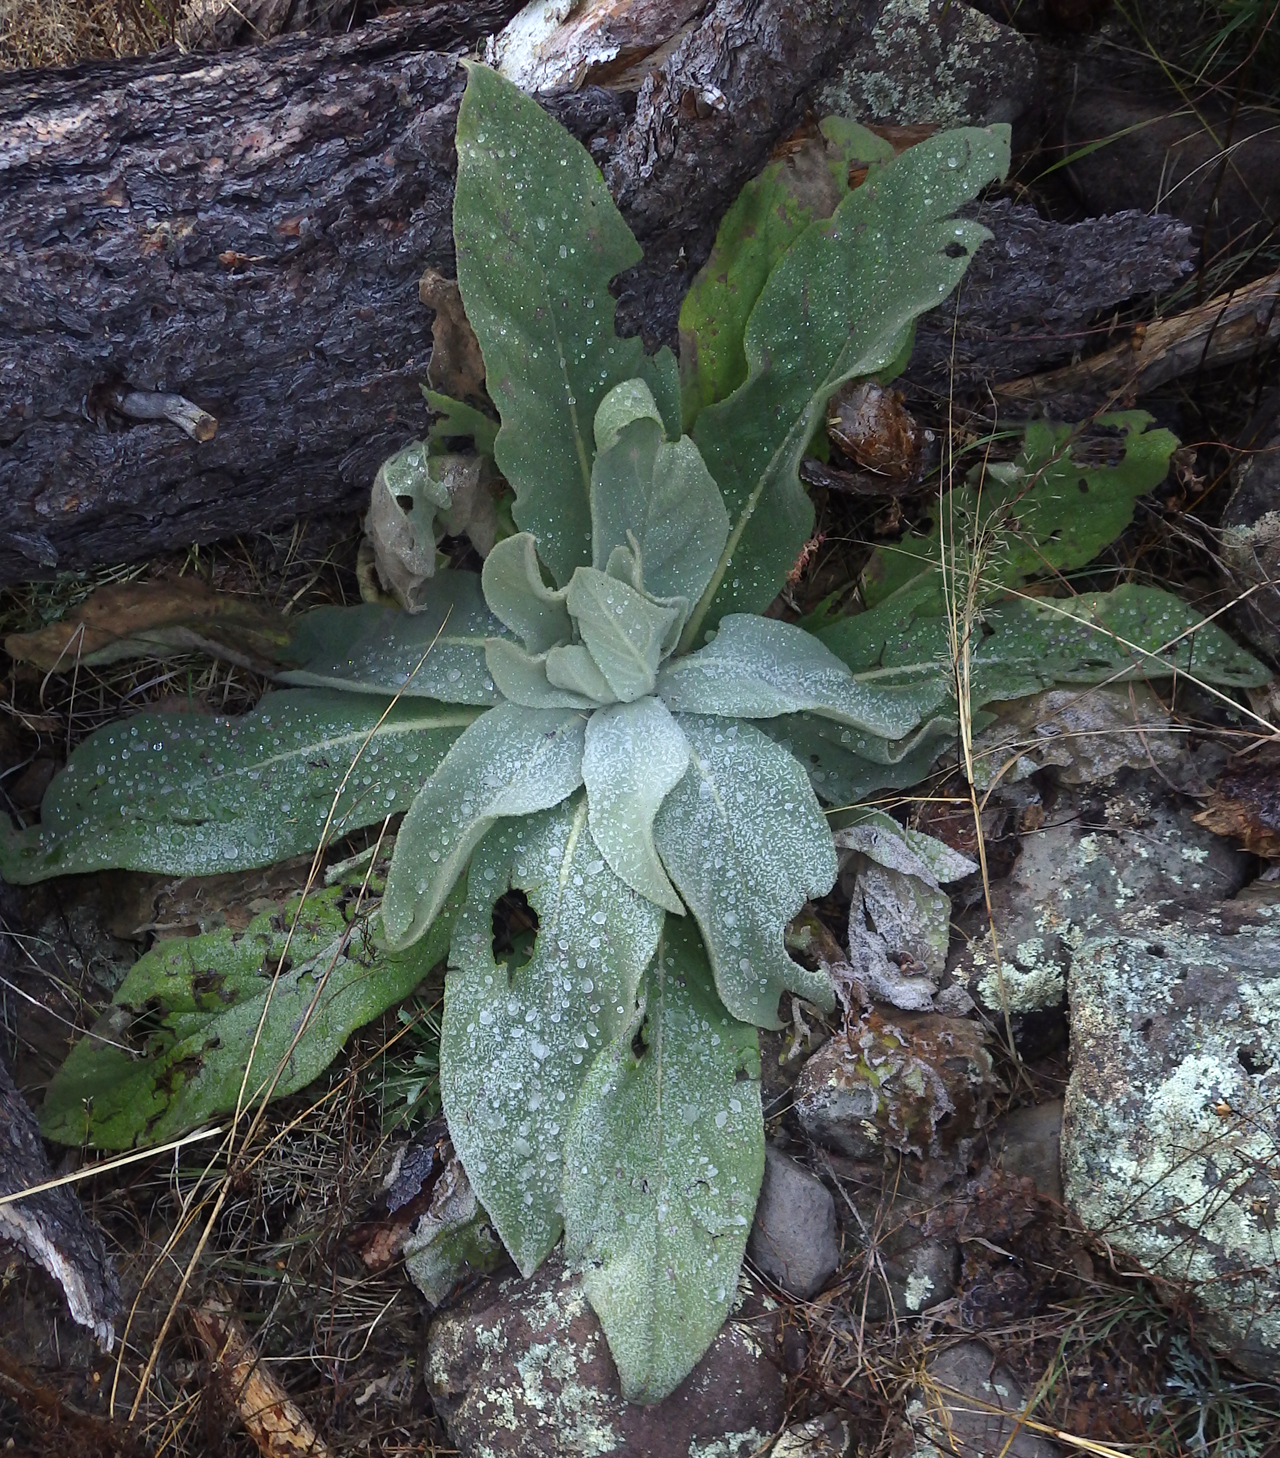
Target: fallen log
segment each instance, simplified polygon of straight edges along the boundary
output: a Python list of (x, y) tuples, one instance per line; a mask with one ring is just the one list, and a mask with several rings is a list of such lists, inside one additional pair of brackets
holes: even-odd
[[(426, 428), (419, 387), (429, 359), (432, 312), (418, 300), (417, 281), (428, 266), (452, 275), (453, 132), (465, 76), (451, 54), (477, 45), (513, 13), (515, 0), (450, 0), (397, 13), (339, 37), (291, 37), (227, 54), (171, 56), (0, 78), (0, 374), (6, 385), (0, 423), (0, 583), (157, 552), (362, 504), (380, 461)], [(593, 88), (542, 95), (543, 104), (592, 150), (647, 258), (617, 282), (619, 330), (656, 342), (673, 337), (680, 301), (729, 201), (803, 118), (808, 101), (880, 8), (863, 0), (714, 0), (693, 26), (658, 55), (638, 94)], [(998, 203), (990, 212), (998, 240), (978, 254), (955, 331), (946, 313), (924, 324), (913, 378), (932, 391), (948, 380), (956, 340), (967, 353), (959, 384), (1007, 375), (1012, 320), (1026, 319), (1016, 356), (1023, 370), (1068, 355), (1097, 313), (1176, 279), (1184, 251), (1164, 220), (1095, 220), (1085, 235)], [(1125, 267), (1093, 270), (1089, 289), (1061, 267), (1064, 235)]]

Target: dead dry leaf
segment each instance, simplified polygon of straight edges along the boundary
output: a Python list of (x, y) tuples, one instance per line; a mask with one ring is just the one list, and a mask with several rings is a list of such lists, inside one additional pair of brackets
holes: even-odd
[(253, 670), (270, 670), (289, 641), (291, 632), (281, 614), (232, 595), (217, 593), (197, 577), (172, 581), (114, 584), (98, 589), (64, 620), (33, 633), (7, 635), (3, 644), (12, 658), (31, 662), (44, 671), (70, 671), (78, 664), (96, 667), (138, 657), (166, 658), (191, 651), (207, 653)]
[(419, 300), (435, 312), (432, 328), (433, 349), (427, 370), (427, 380), (431, 388), (459, 400), (483, 398), (485, 389), (485, 368), (478, 341), (466, 317), (458, 284), (434, 269), (428, 269), (419, 281)]
[(1271, 859), (1280, 859), (1280, 756), (1271, 753), (1229, 768), (1216, 781), (1207, 806), (1193, 818), (1196, 823), (1216, 833), (1239, 841), (1248, 852)]

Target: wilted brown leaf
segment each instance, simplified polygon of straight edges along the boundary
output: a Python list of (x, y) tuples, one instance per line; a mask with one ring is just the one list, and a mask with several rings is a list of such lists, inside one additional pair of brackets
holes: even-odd
[(1280, 859), (1280, 754), (1255, 758), (1228, 769), (1218, 778), (1205, 808), (1193, 818), (1196, 823), (1216, 833), (1240, 841), (1245, 850), (1263, 857)]
[(291, 636), (282, 615), (237, 597), (217, 593), (196, 577), (174, 581), (115, 584), (98, 589), (67, 618), (35, 633), (8, 635), (3, 644), (12, 657), (34, 663), (43, 670), (71, 670), (77, 662), (95, 667), (137, 657), (167, 657), (198, 650), (254, 670), (272, 667)]
[(427, 383), (435, 390), (459, 400), (483, 398), (485, 386), (485, 368), (478, 341), (466, 317), (458, 284), (435, 270), (428, 268), (419, 281), (419, 300), (436, 312), (432, 327), (433, 349), (427, 372)]

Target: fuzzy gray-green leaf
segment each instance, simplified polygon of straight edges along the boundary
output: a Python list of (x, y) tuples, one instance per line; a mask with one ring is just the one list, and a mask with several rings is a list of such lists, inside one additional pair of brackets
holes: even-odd
[[(591, 836), (585, 799), (578, 797), (534, 818), (497, 825), (477, 848), (469, 875), (468, 902), (455, 932), (446, 989), (441, 1048), (441, 1087), (452, 1139), (474, 1188), (523, 1274), (530, 1275), (560, 1236), (563, 1144), (576, 1094), (597, 1056), (632, 1018), (639, 981), (656, 947), (664, 913), (624, 885), (609, 869)], [(493, 904), (512, 887), (522, 888), (539, 919), (531, 960), (511, 971), (493, 960)]]
[(702, 930), (721, 999), (734, 1016), (758, 1025), (779, 1027), (777, 1004), (783, 990), (791, 990), (825, 1007), (833, 1001), (829, 980), (794, 963), (784, 949), (784, 930), (806, 900), (829, 892), (838, 870), (831, 836), (804, 770), (791, 755), (752, 726), (683, 714), (676, 719), (691, 747), (691, 765), (682, 781), (666, 797), (653, 825), (655, 842), (672, 881)]
[(328, 822), (331, 840), (405, 808), (477, 711), (418, 700), (403, 700), (388, 712), (387, 699), (326, 691), (294, 690), (267, 694), (252, 713), (236, 720), (184, 714), (143, 714), (99, 730), (77, 748), (44, 797), (41, 825), (11, 838), (0, 854), (4, 878), (17, 883), (110, 867), (182, 875), (205, 875), (262, 865), (315, 850)]
[(979, 225), (947, 216), (1008, 168), (1008, 128), (947, 131), (916, 145), (882, 167), (842, 201), (829, 221), (811, 224), (773, 269), (749, 320), (744, 341), (750, 376), (729, 398), (707, 408), (698, 416), (693, 436), (729, 507), (731, 531), (709, 586), (685, 630), (685, 647), (701, 642), (701, 631), (729, 612), (762, 611), (777, 592), (812, 527), (813, 511), (796, 472), (830, 394), (845, 380), (881, 371), (893, 361), (917, 316), (940, 303), (953, 290), (986, 233)]
[(683, 596), (696, 603), (710, 578), (730, 527), (722, 496), (691, 439), (684, 437), (673, 443), (665, 441), (662, 424), (655, 416), (636, 416), (618, 430), (596, 458), (592, 473), (593, 565), (606, 570), (611, 554), (634, 538), (639, 547), (645, 590), (661, 598)]
[[(626, 1400), (656, 1403), (676, 1389), (715, 1338), (736, 1295), (738, 1276), (763, 1173), (764, 1147), (756, 1029), (728, 1016), (715, 991), (697, 929), (667, 919), (657, 959), (647, 978), (643, 1027), (626, 1027), (596, 1062), (578, 1098), (565, 1148), (564, 1210), (567, 1258), (582, 1269), (587, 1294), (605, 1329)], [(635, 1052), (636, 1032), (643, 1039), (643, 1052)]]
[(613, 871), (632, 889), (677, 915), (685, 910), (662, 867), (652, 836), (653, 820), (665, 796), (682, 778), (689, 765), (689, 745), (667, 708), (656, 698), (649, 697), (600, 709), (587, 724), (582, 770), (590, 807), (590, 825), (596, 841)]
[(558, 804), (582, 784), (583, 713), (571, 710), (537, 710), (504, 703), (494, 707), (473, 723), (458, 740), (414, 800), (400, 830), (382, 907), (389, 946), (401, 950), (426, 932), (479, 841), (497, 818), (532, 814)]
[[(558, 583), (566, 585), (575, 567), (591, 561), (590, 474), (594, 445), (592, 430), (597, 405), (614, 385), (646, 374), (641, 340), (617, 338), (614, 329), (615, 302), (608, 289), (609, 280), (641, 259), (641, 250), (625, 225), (589, 153), (537, 104), (491, 70), (472, 64), (457, 125), (458, 172), (453, 215), (459, 284), (466, 312), (483, 351), (488, 391), (502, 418), (494, 453), (498, 465), (516, 493), (515, 522), (536, 535), (541, 555)], [(665, 371), (674, 380), (674, 360)]]
[(309, 894), (295, 923), (298, 901), (257, 916), (243, 932), (222, 929), (192, 938), (162, 940), (133, 965), (97, 1026), (81, 1039), (49, 1085), (40, 1119), (45, 1137), (64, 1143), (114, 1149), (162, 1142), (236, 1107), (243, 1082), (248, 1106), (281, 1070), (271, 1096), (284, 1097), (314, 1080), (335, 1057), (349, 1033), (408, 996), (445, 953), (460, 897), (448, 904), (427, 935), (405, 954), (390, 954), (378, 943), (376, 918), (366, 910), (353, 924), (351, 887), (337, 886)]
[(571, 626), (564, 589), (553, 591), (542, 581), (534, 537), (525, 531), (495, 544), (485, 561), (481, 576), (484, 596), (490, 610), (523, 644), (530, 653), (537, 654), (570, 640)]
[(762, 718), (806, 711), (887, 739), (900, 739), (920, 722), (916, 701), (857, 680), (842, 661), (816, 638), (795, 625), (753, 615), (735, 614), (723, 618), (713, 640), (701, 650), (669, 662), (660, 673), (659, 694), (672, 711), (733, 717)]
[(678, 615), (678, 609), (657, 602), (602, 571), (585, 567), (577, 569), (568, 589), (568, 604), (584, 643), (617, 699), (626, 703), (652, 693), (667, 636)]
[(298, 666), (277, 676), (285, 684), (438, 699), (446, 702), (488, 706), (497, 699), (485, 662), (485, 641), (504, 632), (502, 624), (489, 612), (481, 592), (480, 578), (473, 572), (442, 571), (418, 588), (421, 609), (410, 614), (374, 604), (316, 609), (298, 619), (288, 655)]
[(531, 655), (509, 640), (496, 638), (490, 642), (486, 654), (489, 670), (502, 697), (509, 702), (534, 709), (567, 708), (593, 709), (596, 702), (584, 695), (552, 684), (547, 675), (547, 654)]

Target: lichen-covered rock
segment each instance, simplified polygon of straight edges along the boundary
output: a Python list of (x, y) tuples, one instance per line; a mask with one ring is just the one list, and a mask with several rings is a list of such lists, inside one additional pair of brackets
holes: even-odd
[(1010, 875), (994, 886), (992, 899), (1001, 956), (999, 976), (988, 936), (978, 937), (961, 955), (952, 973), (987, 1011), (1001, 1011), (1001, 976), (1007, 1010), (1017, 1016), (1057, 1007), (1064, 1001), (1071, 955), (1089, 935), (1101, 934), (1122, 916), (1136, 917), (1153, 928), (1167, 921), (1210, 908), (1242, 886), (1249, 861), (1227, 842), (1192, 821), (1192, 809), (1173, 798), (1154, 776), (1127, 776), (1101, 801), (1087, 801), (1082, 791), (1063, 794), (1043, 827), (1023, 836), (1021, 853)]
[(928, 1364), (927, 1378), (909, 1398), (906, 1417), (913, 1443), (912, 1458), (941, 1458), (942, 1454), (1007, 1455), (1011, 1458), (1052, 1458), (1054, 1447), (1017, 1423), (1027, 1401), (1021, 1385), (982, 1342), (968, 1341), (943, 1351)]
[(1131, 919), (1121, 929), (1086, 941), (1073, 960), (1070, 978), (1073, 1069), (1065, 1102), (1062, 1149), (1065, 1197), (1085, 1226), (1138, 1264), (1191, 1291), (1203, 1310), (1198, 1333), (1245, 1370), (1270, 1381), (1280, 1376), (1280, 1268), (1275, 1231), (1280, 1220), (1280, 1175), (1277, 1170), (1277, 1110), (1280, 1106), (1280, 907), (1246, 910), (1227, 903), (1217, 912), (1152, 931)]
[(651, 1408), (624, 1403), (603, 1331), (578, 1282), (553, 1256), (531, 1279), (486, 1283), (454, 1309), (437, 1316), (430, 1330), (426, 1380), (436, 1407), (464, 1458), (595, 1458), (612, 1453), (621, 1458), (745, 1458), (763, 1449), (781, 1426), (785, 1409), (782, 1377), (746, 1322), (731, 1319), (689, 1378), (670, 1396)]
[(817, 99), (818, 114), (834, 112), (856, 120), (901, 123), (932, 123), (942, 126), (1012, 122), (1027, 110), (1035, 96), (1039, 77), (1035, 49), (1024, 37), (964, 4), (943, 0), (886, 0), (868, 36), (855, 44)]
[(999, 1087), (979, 1023), (933, 1014), (901, 1013), (886, 1015), (873, 1010), (843, 1038), (835, 1038), (807, 1061), (795, 1086), (795, 1112), (809, 1137), (835, 1151), (859, 1160), (880, 1159), (888, 1149), (930, 1159), (947, 1158), (966, 1163), (976, 1134), (987, 1120), (992, 1099)]

